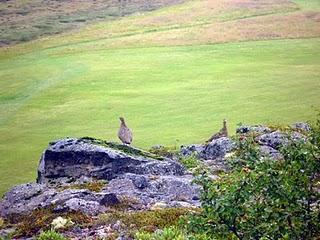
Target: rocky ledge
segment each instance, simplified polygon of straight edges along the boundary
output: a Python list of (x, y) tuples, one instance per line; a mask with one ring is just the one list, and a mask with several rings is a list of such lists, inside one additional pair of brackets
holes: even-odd
[[(89, 138), (76, 139), (71, 137), (50, 143), (49, 147), (43, 152), (38, 169), (37, 183), (30, 183), (17, 186), (6, 193), (0, 204), (0, 215), (4, 217), (14, 214), (26, 214), (37, 208), (53, 206), (55, 211), (62, 211), (77, 210), (92, 215), (107, 211), (108, 207), (130, 201), (130, 208), (137, 210), (142, 209), (149, 209), (160, 203), (169, 207), (190, 206), (199, 206), (198, 187), (192, 184), (192, 175), (188, 174), (180, 163), (132, 147)], [(99, 189), (90, 190), (90, 186), (99, 185)]]

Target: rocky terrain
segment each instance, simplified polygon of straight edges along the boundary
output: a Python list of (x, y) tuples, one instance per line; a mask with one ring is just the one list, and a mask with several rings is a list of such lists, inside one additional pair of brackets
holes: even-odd
[[(178, 208), (179, 213), (173, 212), (179, 216), (200, 207), (199, 194), (199, 186), (193, 183), (195, 170), (186, 165), (188, 169), (183, 165), (183, 159), (197, 159), (200, 163), (200, 171), (209, 171), (212, 178), (218, 178), (221, 171), (228, 171), (227, 160), (238, 147), (232, 138), (223, 137), (206, 144), (195, 144), (181, 147), (179, 151), (163, 154), (162, 146), (155, 147), (149, 152), (129, 146), (86, 137), (78, 139), (74, 138), (68, 138), (51, 142), (40, 158), (36, 182), (19, 185), (8, 191), (0, 202), (0, 214), (6, 224), (0, 232), (0, 236), (15, 232), (17, 239), (27, 239), (41, 229), (34, 228), (30, 231), (21, 231), (21, 223), (29, 216), (40, 218), (44, 211), (51, 214), (47, 221), (59, 216), (77, 213), (87, 225), (73, 225), (66, 230), (65, 235), (74, 239), (81, 239), (85, 236), (90, 239), (96, 239), (100, 236), (105, 237), (112, 233), (120, 239), (130, 239), (126, 224), (123, 219), (123, 213), (133, 214), (158, 211), (174, 211)], [(282, 157), (278, 150), (290, 141), (306, 141), (306, 134), (310, 129), (307, 123), (298, 123), (289, 127), (281, 129), (267, 127), (262, 125), (252, 126), (242, 126), (237, 129), (237, 134), (244, 137), (250, 134), (254, 136), (256, 141), (260, 146), (261, 157), (267, 157), (279, 161)], [(114, 219), (101, 222), (101, 215), (111, 213)], [(174, 214), (169, 212), (164, 215)]]

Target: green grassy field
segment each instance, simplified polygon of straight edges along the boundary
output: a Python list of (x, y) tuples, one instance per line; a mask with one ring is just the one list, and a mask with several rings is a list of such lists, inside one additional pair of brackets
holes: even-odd
[[(145, 15), (128, 17), (115, 22), (110, 22), (89, 26), (85, 29), (0, 50), (0, 194), (14, 184), (34, 180), (38, 161), (42, 151), (51, 140), (68, 136), (89, 136), (117, 141), (118, 117), (123, 115), (134, 132), (134, 146), (146, 148), (156, 144), (162, 144), (171, 146), (205, 141), (213, 132), (219, 129), (223, 118), (228, 118), (230, 127), (233, 131), (238, 123), (276, 123), (285, 124), (297, 121), (311, 120), (315, 119), (315, 109), (319, 109), (320, 103), (320, 39), (320, 35), (312, 21), (295, 37), (282, 37), (285, 32), (274, 23), (273, 31), (281, 37), (260, 38), (257, 32), (241, 35), (234, 39), (227, 34), (223, 42), (211, 35), (204, 35), (195, 40), (191, 35), (198, 31), (206, 31), (208, 26), (215, 27), (226, 24), (225, 17), (217, 19), (205, 10), (201, 19), (210, 22), (193, 25), (179, 18), (179, 27), (175, 28), (175, 19), (170, 26), (160, 26), (163, 22), (150, 21), (160, 17), (171, 18), (177, 14), (193, 11), (189, 6), (198, 6), (199, 1), (192, 1), (185, 4), (152, 12)], [(281, 16), (293, 18), (308, 10), (296, 8), (290, 5), (276, 8), (278, 12), (271, 11), (268, 17), (277, 18)], [(237, 13), (237, 22), (232, 17), (232, 24), (240, 24), (241, 14)], [(258, 16), (249, 20), (259, 25)], [(264, 9), (260, 17), (266, 19)], [(151, 31), (163, 27), (162, 31)], [(144, 22), (152, 25), (145, 27)], [(248, 16), (248, 12), (243, 12), (244, 16)], [(236, 15), (228, 13), (228, 17)]]

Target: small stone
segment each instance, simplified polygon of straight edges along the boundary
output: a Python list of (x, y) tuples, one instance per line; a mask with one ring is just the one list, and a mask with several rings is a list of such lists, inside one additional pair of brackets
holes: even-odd
[(204, 150), (205, 146), (200, 144), (193, 144), (191, 145), (185, 146), (181, 146), (180, 151), (181, 155), (185, 157), (188, 157), (193, 156), (198, 157), (203, 150)]
[(172, 205), (172, 207), (181, 208), (194, 208), (196, 207), (192, 204), (184, 201), (175, 201)]
[(311, 128), (309, 124), (304, 122), (298, 122), (291, 125), (291, 126), (293, 129), (300, 130), (307, 132), (311, 130)]
[(157, 202), (149, 209), (152, 210), (159, 210), (164, 209), (169, 207), (168, 204), (167, 204), (164, 202)]
[(260, 146), (260, 152), (263, 157), (269, 157), (273, 159), (278, 160), (283, 159), (283, 155), (280, 152), (273, 148), (268, 146)]
[(200, 157), (206, 160), (212, 159), (223, 158), (224, 158), (227, 153), (232, 151), (235, 147), (235, 143), (230, 139), (226, 137), (221, 137), (223, 138), (216, 139), (211, 142), (205, 146), (204, 150), (200, 153)]
[(117, 231), (119, 231), (121, 228), (121, 221), (120, 220), (116, 220), (118, 221), (113, 225), (113, 229)]
[(94, 201), (87, 201), (82, 199), (76, 198), (72, 198), (65, 202), (65, 206), (66, 206), (71, 210), (80, 211), (88, 215), (95, 215), (103, 211), (104, 209), (100, 207), (100, 205), (98, 202)]
[(126, 178), (130, 179), (136, 188), (143, 189), (147, 187), (148, 185), (148, 180), (145, 176), (141, 175), (133, 174), (126, 174), (125, 177)]
[(108, 235), (105, 231), (104, 229), (100, 229), (96, 230), (96, 235), (100, 238), (106, 238)]
[(120, 202), (116, 195), (117, 194), (112, 193), (108, 193), (107, 195), (106, 193), (100, 201), (100, 205), (113, 206), (119, 204)]
[(258, 136), (256, 139), (257, 142), (262, 145), (266, 145), (270, 147), (275, 149), (279, 149), (280, 147), (285, 145), (288, 144), (289, 140), (288, 139), (288, 135), (279, 131), (276, 131), (271, 133), (260, 135), (262, 136)]

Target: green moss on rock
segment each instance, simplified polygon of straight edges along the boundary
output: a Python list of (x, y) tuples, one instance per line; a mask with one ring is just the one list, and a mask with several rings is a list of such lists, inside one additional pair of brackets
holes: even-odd
[(101, 192), (104, 186), (105, 187), (107, 185), (107, 181), (94, 181), (92, 182), (83, 183), (79, 184), (75, 184), (65, 185), (58, 188), (59, 191), (62, 191), (68, 189), (88, 189), (89, 191), (96, 192)]
[(116, 143), (114, 142), (110, 142), (103, 140), (97, 139), (90, 137), (84, 137), (79, 139), (80, 141), (84, 141), (84, 142), (97, 145), (114, 149), (122, 152), (129, 155), (134, 156), (139, 156), (147, 158), (150, 158), (158, 160), (165, 160), (165, 158), (156, 154), (148, 152), (149, 151), (144, 151), (140, 149), (134, 148), (128, 145)]

